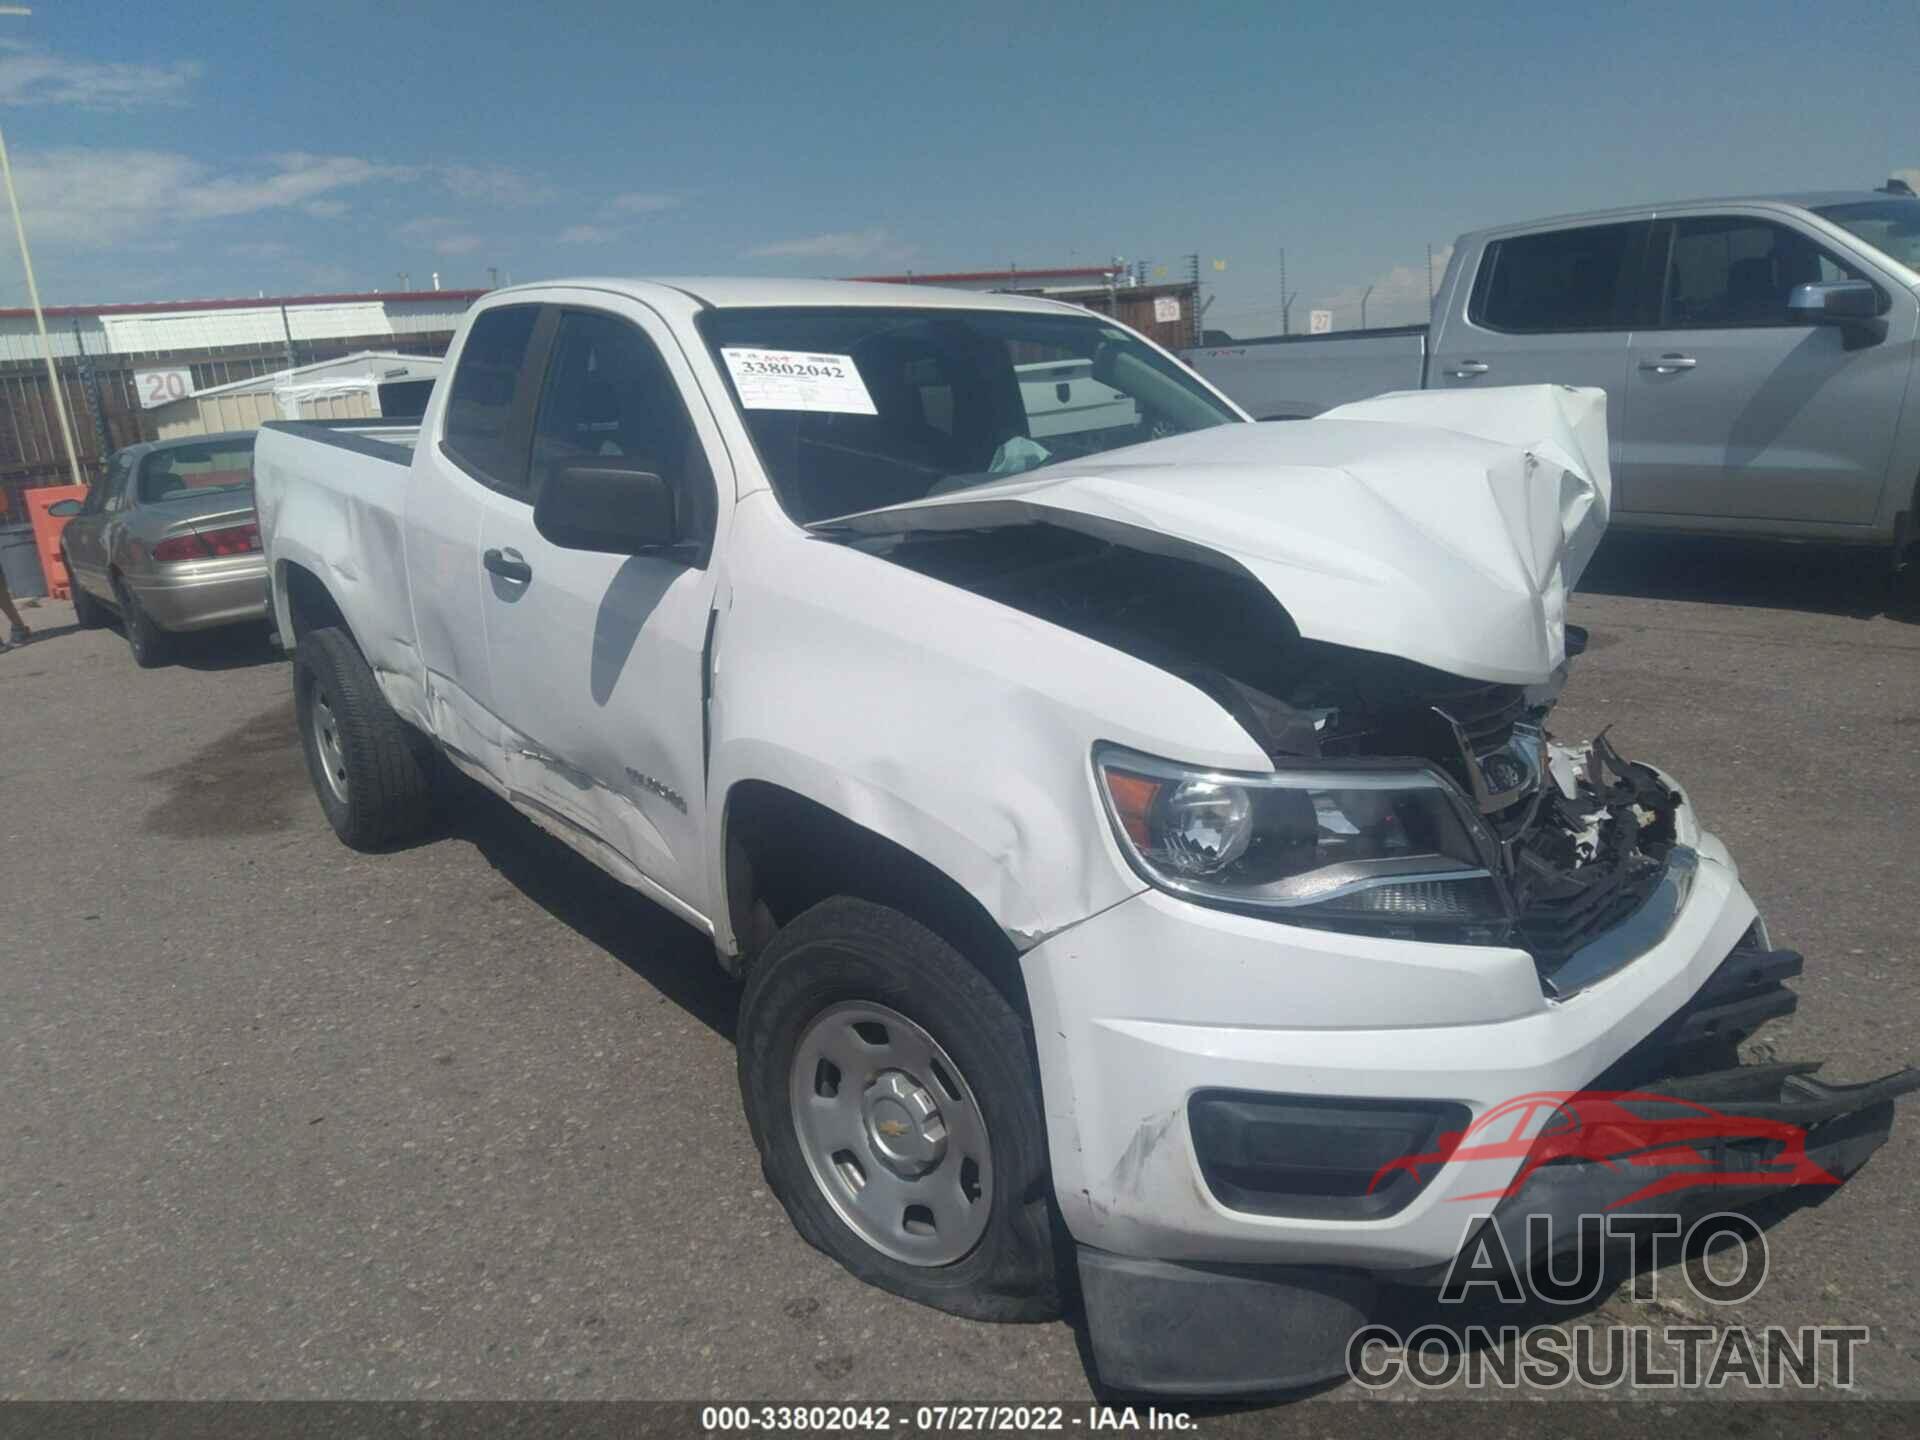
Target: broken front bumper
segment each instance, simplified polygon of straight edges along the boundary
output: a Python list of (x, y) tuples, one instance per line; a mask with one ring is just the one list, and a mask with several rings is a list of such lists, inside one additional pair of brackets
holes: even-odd
[[(1693, 866), (1671, 909), (1564, 998), (1549, 998), (1531, 956), (1520, 950), (1398, 941), (1303, 929), (1190, 905), (1157, 892), (1144, 893), (1042, 943), (1023, 958), (1041, 1072), (1057, 1198), (1078, 1249), (1090, 1334), (1103, 1379), (1117, 1388), (1214, 1393), (1284, 1389), (1342, 1373), (1344, 1345), (1384, 1284), (1431, 1284), (1489, 1213), (1521, 1255), (1527, 1214), (1577, 1217), (1629, 1199), (1647, 1180), (1596, 1161), (1528, 1168), (1530, 1142), (1555, 1111), (1550, 1103), (1518, 1123), (1511, 1147), (1459, 1164), (1446, 1147), (1411, 1196), (1384, 1207), (1294, 1204), (1268, 1214), (1224, 1184), (1196, 1136), (1196, 1101), (1218, 1096), (1290, 1107), (1271, 1133), (1299, 1153), (1355, 1147), (1373, 1105), (1419, 1149), (1434, 1143), (1412, 1108), (1447, 1109), (1473, 1124), (1514, 1098), (1628, 1088), (1705, 1095), (1724, 1114), (1769, 1114), (1807, 1128), (1807, 1160), (1844, 1179), (1887, 1137), (1893, 1096), (1920, 1083), (1913, 1071), (1866, 1087), (1825, 1087), (1794, 1066), (1724, 1074), (1736, 1040), (1794, 1003), (1780, 982), (1797, 971), (1798, 957), (1766, 948), (1765, 932), (1721, 845), (1690, 826), (1678, 838)], [(1758, 1183), (1717, 1187), (1715, 1209), (1779, 1189)], [(1314, 1105), (1332, 1106), (1340, 1124), (1312, 1131)], [(1731, 1144), (1721, 1168), (1749, 1162), (1755, 1146)]]

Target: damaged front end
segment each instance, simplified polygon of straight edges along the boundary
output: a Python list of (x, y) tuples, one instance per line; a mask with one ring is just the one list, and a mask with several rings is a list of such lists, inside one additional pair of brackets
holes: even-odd
[[(1178, 855), (1156, 853), (1151, 829), (1172, 798), (1190, 795), (1193, 778), (1141, 756), (1111, 755), (1101, 761), (1113, 818), (1137, 868), (1156, 884), (1219, 907), (1254, 911), (1292, 923), (1406, 938), (1523, 947), (1534, 957), (1545, 992), (1559, 998), (1591, 984), (1658, 939), (1685, 897), (1695, 858), (1680, 838), (1682, 798), (1654, 769), (1622, 759), (1604, 737), (1573, 748), (1550, 739), (1545, 726), (1566, 668), (1537, 686), (1491, 683), (1454, 676), (1403, 659), (1302, 637), (1269, 591), (1242, 572), (1140, 550), (1052, 525), (926, 533), (857, 541), (889, 560), (964, 587), (1142, 659), (1202, 690), (1231, 714), (1276, 766), (1272, 784), (1252, 781), (1253, 830), (1226, 866), (1180, 868)], [(1445, 800), (1440, 815), (1430, 798), (1385, 814), (1358, 793), (1360, 786), (1382, 792), (1395, 774)], [(1567, 651), (1577, 655), (1585, 635), (1569, 626)]]

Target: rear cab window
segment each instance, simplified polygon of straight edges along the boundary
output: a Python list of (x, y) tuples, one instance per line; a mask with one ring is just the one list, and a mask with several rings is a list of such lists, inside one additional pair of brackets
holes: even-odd
[(1482, 255), (1469, 304), (1468, 320), (1486, 329), (1517, 334), (1623, 330), (1633, 327), (1649, 221), (1629, 221), (1502, 237), (1489, 242)]

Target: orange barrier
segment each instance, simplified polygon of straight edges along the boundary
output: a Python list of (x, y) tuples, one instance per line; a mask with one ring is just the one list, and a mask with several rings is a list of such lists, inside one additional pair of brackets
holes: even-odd
[(69, 485), (37, 488), (20, 492), (25, 503), (48, 590), (53, 598), (70, 599), (72, 582), (60, 557), (59, 539), (69, 517), (55, 517), (47, 513), (50, 506), (61, 500), (71, 498), (84, 500), (88, 492), (87, 487)]

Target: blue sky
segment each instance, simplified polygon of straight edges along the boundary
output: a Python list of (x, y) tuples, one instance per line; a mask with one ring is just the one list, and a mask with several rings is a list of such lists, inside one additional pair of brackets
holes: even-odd
[[(1356, 325), (1358, 292), (1373, 283), (1372, 324), (1425, 318), (1425, 249), (1482, 224), (1634, 201), (1791, 187), (1873, 185), (1920, 162), (1920, 4), (1900, 3), (1341, 5), (788, 5), (388, 3), (114, 5), (39, 1), (29, 18), (0, 18), (0, 118), (23, 195), (43, 296), (50, 304), (398, 287), (400, 271), (453, 286), (484, 284), (491, 265), (519, 280), (578, 273), (862, 273), (1101, 263), (1114, 254), (1178, 267), (1197, 250), (1214, 300), (1208, 323), (1248, 335), (1279, 329), (1278, 251), (1285, 247), (1296, 327), (1314, 305)], [(0, 239), (0, 304), (24, 303), (17, 254)]]

